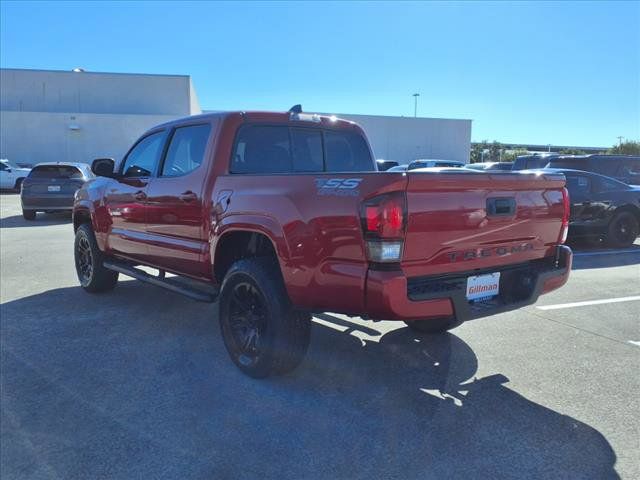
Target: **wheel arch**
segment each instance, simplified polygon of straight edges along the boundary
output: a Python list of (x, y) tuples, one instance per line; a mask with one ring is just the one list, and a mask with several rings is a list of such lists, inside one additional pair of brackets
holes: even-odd
[(234, 262), (243, 258), (260, 257), (273, 257), (282, 274), (282, 261), (288, 257), (288, 252), (285, 245), (279, 244), (270, 231), (263, 228), (251, 227), (244, 225), (233, 226), (229, 225), (217, 238), (211, 252), (213, 278), (220, 284), (226, 273)]
[(638, 222), (639, 224), (640, 222), (640, 208), (632, 204), (625, 204), (615, 209), (611, 218), (610, 223), (616, 215), (623, 212), (629, 212), (633, 214)]

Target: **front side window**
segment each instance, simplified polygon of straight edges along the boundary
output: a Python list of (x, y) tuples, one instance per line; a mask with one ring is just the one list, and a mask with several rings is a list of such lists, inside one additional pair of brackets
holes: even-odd
[(178, 176), (183, 175), (192, 171), (199, 167), (203, 162), (205, 151), (211, 128), (207, 123), (206, 125), (198, 125), (176, 128), (171, 140), (162, 169), (162, 176)]
[(292, 171), (291, 153), (288, 126), (248, 126), (241, 129), (238, 135), (230, 170), (234, 173), (286, 173)]
[(123, 177), (147, 177), (152, 175), (157, 165), (163, 144), (164, 136), (164, 132), (157, 132), (146, 137), (139, 142), (129, 153), (122, 168)]
[(342, 172), (375, 171), (370, 152), (362, 136), (351, 132), (331, 131), (325, 132), (325, 146), (326, 172)]

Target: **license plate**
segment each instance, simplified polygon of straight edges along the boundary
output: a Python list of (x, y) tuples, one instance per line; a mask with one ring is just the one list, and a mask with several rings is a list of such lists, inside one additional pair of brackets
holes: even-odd
[(48, 191), (51, 192), (59, 192), (60, 190), (60, 186), (58, 185), (52, 185), (48, 186)]
[(500, 272), (468, 277), (467, 281), (466, 296), (467, 300), (476, 300), (489, 298), (498, 295), (499, 289)]

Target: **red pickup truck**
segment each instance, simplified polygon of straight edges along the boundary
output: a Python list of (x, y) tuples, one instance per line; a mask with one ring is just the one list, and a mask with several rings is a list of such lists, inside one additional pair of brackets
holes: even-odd
[[(119, 273), (204, 301), (217, 302), (223, 339), (233, 361), (245, 373), (256, 378), (288, 372), (300, 363), (309, 344), (312, 312), (330, 311), (377, 320), (400, 320), (419, 332), (441, 333), (467, 320), (519, 308), (566, 283), (571, 267), (572, 251), (563, 245), (568, 227), (569, 207), (564, 175), (551, 173), (487, 172), (462, 169), (428, 169), (394, 173), (378, 172), (365, 133), (354, 122), (305, 113), (297, 106), (285, 113), (247, 112), (205, 114), (181, 119), (152, 128), (133, 145), (117, 168), (113, 159), (97, 159), (91, 166), (97, 177), (77, 192), (74, 205), (75, 263), (81, 286), (90, 293), (114, 289)], [(150, 274), (139, 266), (156, 268), (159, 274)]]

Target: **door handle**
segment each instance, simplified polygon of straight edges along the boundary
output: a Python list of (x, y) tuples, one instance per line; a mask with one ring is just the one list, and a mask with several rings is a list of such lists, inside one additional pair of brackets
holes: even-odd
[(146, 193), (143, 191), (141, 190), (134, 193), (133, 196), (136, 200), (142, 201), (146, 199), (147, 197)]
[(181, 201), (189, 203), (197, 200), (197, 196), (194, 192), (190, 191), (187, 191), (183, 193), (178, 196)]

